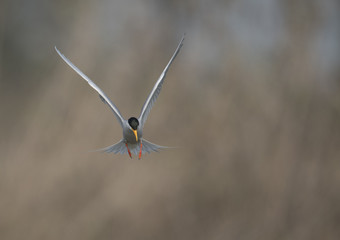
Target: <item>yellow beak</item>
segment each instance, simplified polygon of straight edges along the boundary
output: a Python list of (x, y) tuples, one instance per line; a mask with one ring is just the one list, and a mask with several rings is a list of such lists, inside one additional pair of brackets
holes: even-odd
[(137, 143), (138, 141), (138, 139), (137, 130), (132, 129), (133, 133), (134, 132), (136, 139)]

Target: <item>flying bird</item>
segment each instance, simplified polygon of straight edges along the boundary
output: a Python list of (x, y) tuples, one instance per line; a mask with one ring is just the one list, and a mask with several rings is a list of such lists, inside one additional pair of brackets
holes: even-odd
[(145, 102), (141, 110), (140, 116), (138, 118), (132, 117), (127, 120), (123, 118), (119, 110), (115, 105), (97, 85), (87, 76), (79, 69), (55, 47), (56, 51), (63, 60), (77, 73), (85, 80), (86, 80), (91, 87), (98, 92), (101, 100), (110, 107), (114, 115), (117, 119), (121, 126), (123, 130), (123, 138), (117, 143), (113, 145), (107, 147), (99, 150), (109, 153), (113, 152), (113, 153), (117, 154), (129, 154), (130, 158), (132, 158), (132, 153), (139, 156), (137, 157), (141, 159), (142, 154), (153, 152), (156, 152), (160, 149), (165, 148), (165, 147), (157, 145), (148, 141), (143, 138), (143, 128), (151, 109), (160, 93), (166, 74), (170, 66), (182, 47), (184, 39), (184, 36), (183, 36), (170, 60), (161, 74), (154, 86), (151, 92)]

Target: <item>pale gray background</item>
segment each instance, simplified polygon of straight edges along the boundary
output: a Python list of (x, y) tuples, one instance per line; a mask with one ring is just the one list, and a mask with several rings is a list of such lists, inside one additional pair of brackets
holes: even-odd
[[(340, 233), (340, 70), (340, 8), (338, 0), (289, 1), (277, 0), (183, 1), (121, 0), (77, 1), (9, 0), (0, 2), (0, 239), (57, 239), (262, 239), (339, 239)], [(55, 45), (103, 89), (121, 111), (124, 117), (138, 116), (143, 103), (185, 31), (187, 35), (183, 48), (169, 71), (160, 96), (149, 116), (144, 133), (144, 138), (161, 145), (180, 147), (144, 156), (141, 161), (118, 155), (99, 153), (90, 151), (116, 143), (121, 137), (121, 128), (108, 107), (101, 102), (96, 92), (61, 60), (54, 50)]]

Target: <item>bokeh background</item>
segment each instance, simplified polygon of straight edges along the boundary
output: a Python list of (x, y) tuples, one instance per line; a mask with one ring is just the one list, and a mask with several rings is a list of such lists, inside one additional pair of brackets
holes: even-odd
[[(76, 1), (2, 0), (0, 7), (0, 239), (8, 240), (17, 239), (35, 240), (42, 239), (258, 239), (339, 239), (340, 231), (340, 4), (337, 0), (288, 1), (278, 0), (181, 1), (123, 0)], [(146, 139), (161, 145), (179, 147), (143, 156), (141, 161), (124, 156), (91, 151), (115, 143), (121, 139), (121, 128), (111, 112), (100, 100), (96, 92), (60, 59), (54, 50), (55, 45), (72, 61), (100, 86), (120, 109), (124, 117), (139, 116), (141, 107), (185, 31), (187, 35), (183, 48), (169, 71), (160, 96), (149, 116), (144, 132)]]

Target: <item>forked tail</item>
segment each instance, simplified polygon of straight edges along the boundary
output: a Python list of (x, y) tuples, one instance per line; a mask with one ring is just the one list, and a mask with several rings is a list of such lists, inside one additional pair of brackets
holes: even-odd
[[(99, 151), (108, 152), (106, 153), (123, 154), (128, 154), (128, 151), (123, 138), (119, 142), (113, 145), (97, 150)], [(142, 139), (142, 154), (150, 153), (153, 152), (157, 152), (162, 149), (169, 148), (169, 147), (162, 146), (154, 144), (144, 139)], [(139, 155), (140, 148), (140, 144), (132, 144), (128, 143), (128, 146), (131, 152), (132, 153), (137, 156)]]

